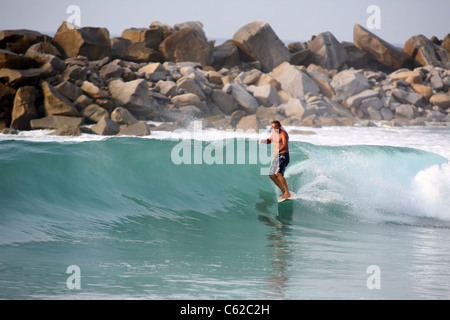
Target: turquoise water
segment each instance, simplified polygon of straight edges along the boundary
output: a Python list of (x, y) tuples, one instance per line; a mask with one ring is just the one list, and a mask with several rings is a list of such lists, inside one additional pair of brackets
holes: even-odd
[[(261, 164), (174, 164), (172, 151), (180, 141), (132, 138), (113, 138), (99, 141), (69, 142), (0, 141), (0, 299), (123, 299), (446, 299), (450, 298), (450, 200), (448, 160), (436, 154), (415, 149), (383, 146), (322, 146), (294, 141), (290, 144), (291, 162), (286, 171), (287, 183), (299, 196), (297, 200), (279, 204), (276, 200), (277, 191), (268, 177), (260, 174)], [(67, 267), (79, 266), (79, 289), (69, 289)], [(380, 288), (368, 289), (369, 266), (378, 266), (377, 282)], [(246, 160), (254, 150), (246, 148)]]

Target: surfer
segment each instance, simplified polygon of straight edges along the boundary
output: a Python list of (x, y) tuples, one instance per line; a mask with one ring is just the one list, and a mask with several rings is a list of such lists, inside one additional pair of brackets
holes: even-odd
[(273, 120), (271, 123), (272, 127), (272, 132), (270, 138), (266, 139), (259, 140), (259, 144), (264, 143), (270, 144), (273, 140), (274, 146), (274, 151), (272, 164), (270, 169), (269, 176), (272, 180), (280, 189), (282, 193), (280, 194), (281, 199), (285, 199), (290, 197), (291, 195), (288, 188), (286, 180), (284, 177), (284, 172), (286, 167), (289, 163), (289, 149), (288, 145), (289, 139), (288, 133), (281, 127), (281, 123), (277, 120)]

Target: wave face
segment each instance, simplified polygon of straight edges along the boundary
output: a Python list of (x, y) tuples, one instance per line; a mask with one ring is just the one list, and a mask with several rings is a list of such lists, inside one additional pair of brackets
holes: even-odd
[[(260, 174), (262, 165), (246, 162), (242, 164), (173, 164), (172, 156), (180, 141), (127, 138), (113, 138), (108, 140), (72, 143), (15, 141), (0, 141), (0, 285), (3, 289), (0, 297), (71, 297), (72, 293), (65, 288), (65, 267), (74, 264), (79, 265), (83, 271), (84, 294), (89, 297), (204, 298), (258, 298), (262, 297), (303, 298), (294, 287), (298, 281), (312, 288), (317, 285), (300, 277), (285, 284), (286, 272), (297, 274), (297, 269), (308, 257), (300, 259), (298, 253), (308, 249), (296, 247), (306, 234), (334, 231), (346, 233), (353, 225), (379, 237), (396, 234), (391, 228), (430, 228), (447, 234), (450, 224), (450, 171), (447, 159), (435, 154), (414, 149), (374, 146), (327, 147), (291, 141), (291, 161), (285, 173), (289, 186), (300, 196), (296, 201), (283, 205), (276, 203), (277, 191), (268, 177)], [(341, 243), (352, 243), (365, 240), (352, 236)], [(276, 259), (289, 260), (281, 269), (274, 263)], [(315, 297), (329, 297), (323, 287)], [(246, 159), (250, 159), (254, 150), (247, 148)], [(320, 255), (323, 246), (310, 248)], [(325, 234), (320, 242), (332, 240)], [(212, 144), (203, 142), (203, 151)], [(360, 297), (364, 295), (357, 289), (355, 294)]]

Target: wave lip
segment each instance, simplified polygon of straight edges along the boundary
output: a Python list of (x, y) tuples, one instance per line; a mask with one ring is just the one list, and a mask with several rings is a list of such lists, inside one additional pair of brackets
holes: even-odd
[(313, 145), (307, 149), (308, 159), (302, 162), (297, 163), (288, 171), (288, 175), (298, 184), (298, 193), (302, 200), (315, 204), (319, 207), (329, 207), (333, 205), (346, 213), (364, 220), (377, 221), (407, 222), (414, 218), (433, 218), (450, 221), (450, 197), (448, 160), (436, 154), (415, 149), (377, 146), (318, 147)]

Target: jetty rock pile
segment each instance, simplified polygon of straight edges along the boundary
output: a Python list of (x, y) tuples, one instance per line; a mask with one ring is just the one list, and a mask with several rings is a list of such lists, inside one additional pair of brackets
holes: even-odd
[(21, 130), (54, 129), (54, 135), (79, 135), (84, 132), (102, 135), (147, 135), (154, 130), (172, 130), (189, 126), (193, 120), (201, 120), (203, 126), (221, 129), (264, 129), (274, 119), (279, 119), (283, 125), (309, 126), (314, 127), (329, 126), (378, 125), (404, 126), (413, 125), (448, 125), (450, 121), (450, 33), (442, 40), (416, 35), (407, 40), (403, 48), (395, 47), (359, 25), (354, 25), (354, 42), (339, 42), (331, 32), (322, 32), (307, 42), (295, 42), (285, 45), (267, 22), (252, 22), (237, 30), (232, 39), (218, 45), (208, 39), (201, 22), (193, 21), (170, 26), (160, 22), (152, 22), (148, 28), (130, 28), (123, 31), (121, 37), (111, 37), (107, 28), (88, 27), (78, 28), (64, 21), (53, 37), (31, 30), (0, 30), (0, 129), (5, 134), (14, 134)]

